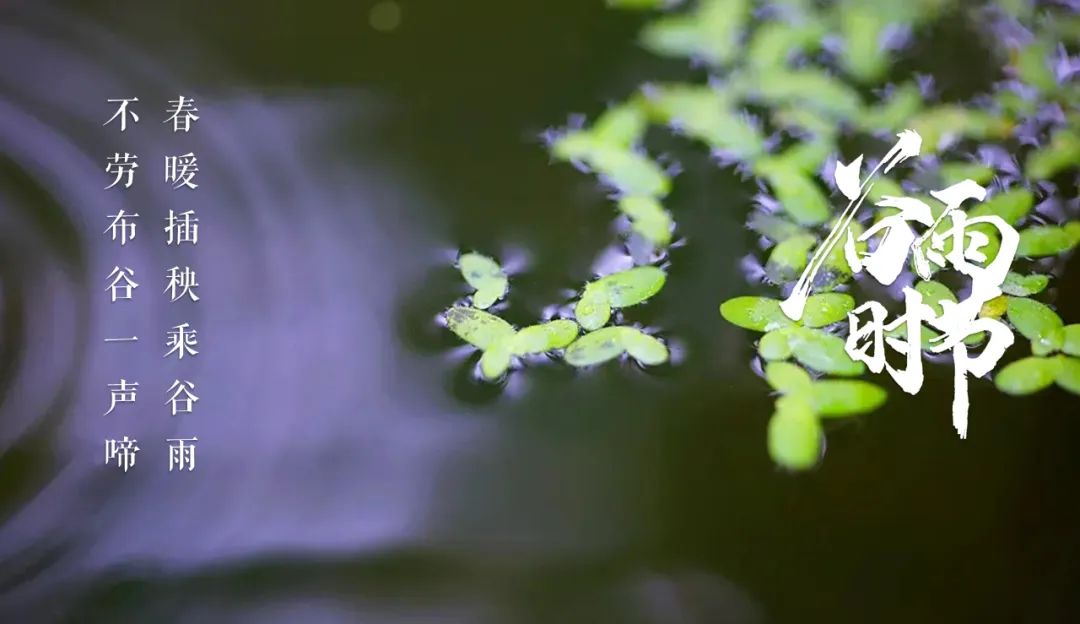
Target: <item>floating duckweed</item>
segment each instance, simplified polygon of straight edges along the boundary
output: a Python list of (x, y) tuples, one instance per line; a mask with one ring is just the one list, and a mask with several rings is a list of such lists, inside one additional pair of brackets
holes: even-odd
[(449, 329), (463, 340), (481, 349), (486, 349), (496, 343), (513, 336), (515, 332), (514, 328), (506, 321), (496, 316), (472, 307), (455, 306), (446, 311), (445, 318)]
[(819, 422), (806, 400), (796, 396), (782, 396), (776, 402), (776, 409), (769, 422), (767, 436), (769, 456), (777, 463), (791, 470), (806, 470), (817, 464), (821, 454), (823, 432)]
[(480, 309), (487, 309), (505, 294), (508, 284), (508, 279), (501, 266), (489, 257), (475, 253), (467, 253), (460, 257), (458, 263), (462, 274), (465, 279), (476, 291), (473, 296), (473, 305)]

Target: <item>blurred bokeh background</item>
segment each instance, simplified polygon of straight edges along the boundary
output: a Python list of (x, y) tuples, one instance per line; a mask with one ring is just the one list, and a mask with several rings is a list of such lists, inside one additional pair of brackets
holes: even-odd
[[(619, 364), (580, 374), (561, 366), (536, 366), (503, 387), (478, 383), (469, 361), (434, 317), (463, 291), (451, 262), (458, 249), (480, 249), (512, 260), (514, 291), (506, 318), (525, 324), (587, 279), (612, 251), (612, 209), (595, 181), (549, 161), (540, 136), (575, 113), (594, 115), (651, 76), (678, 78), (695, 70), (645, 53), (634, 42), (642, 18), (583, 0), (340, 1), (308, 0), (6, 2), (0, 11), (0, 622), (26, 622), (471, 622), (751, 623), (756, 622), (1067, 622), (1080, 608), (1080, 517), (1077, 400), (1058, 389), (1020, 400), (973, 382), (971, 435), (961, 442), (948, 422), (952, 373), (939, 369), (918, 397), (894, 395), (884, 409), (829, 430), (828, 462), (798, 476), (775, 468), (762, 444), (771, 401), (751, 367), (752, 338), (718, 318), (717, 304), (750, 288), (739, 264), (755, 245), (743, 222), (756, 186), (701, 154), (673, 147), (684, 170), (670, 202), (686, 244), (673, 249), (670, 280), (661, 297), (627, 315), (670, 336), (680, 357), (653, 373)], [(905, 72), (932, 72), (944, 97), (967, 98), (1000, 75), (971, 23), (958, 13), (920, 34), (899, 65)], [(175, 192), (158, 177), (161, 157), (191, 151), (199, 157), (199, 189)], [(201, 301), (171, 303), (162, 293), (166, 268), (187, 263), (198, 271)], [(106, 189), (105, 157), (117, 151), (137, 153), (145, 164), (131, 190)], [(167, 246), (163, 229), (168, 210), (196, 210), (201, 228), (198, 246)], [(180, 362), (162, 357), (166, 330), (184, 321), (198, 329), (202, 353)], [(125, 435), (140, 440), (136, 466), (126, 474), (102, 463), (102, 440)], [(162, 124), (168, 101), (180, 94), (196, 98), (202, 119), (185, 135)], [(193, 473), (168, 473), (166, 438), (198, 436), (198, 467)], [(106, 278), (115, 265), (132, 267), (143, 285), (133, 302), (109, 303)], [(178, 378), (196, 381), (201, 399), (193, 414), (170, 416), (165, 391)], [(117, 208), (141, 214), (137, 239), (122, 248), (102, 233)], [(1080, 319), (1076, 260), (1057, 286), (1061, 316)], [(140, 401), (108, 415), (108, 385), (122, 377), (140, 382)], [(104, 123), (121, 97), (138, 97), (141, 122), (123, 133)], [(140, 335), (136, 344), (104, 344), (115, 335)]]

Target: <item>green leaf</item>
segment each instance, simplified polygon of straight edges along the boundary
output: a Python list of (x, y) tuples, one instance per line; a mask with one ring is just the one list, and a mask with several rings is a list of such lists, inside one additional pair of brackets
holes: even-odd
[(764, 334), (759, 342), (758, 351), (762, 358), (768, 361), (780, 360), (784, 360), (790, 357), (792, 353), (788, 338), (788, 334), (785, 329), (776, 329), (768, 332)]
[(648, 121), (645, 112), (636, 100), (632, 100), (610, 108), (601, 115), (592, 126), (591, 134), (597, 141), (619, 147), (628, 148), (641, 140), (648, 126)]
[(1005, 137), (1011, 130), (1008, 122), (988, 112), (952, 104), (944, 104), (924, 109), (909, 121), (909, 126), (922, 136), (924, 149), (931, 151), (939, 149), (947, 139), (960, 138), (984, 139), (994, 137)]
[(845, 40), (844, 52), (842, 58), (843, 67), (853, 76), (861, 82), (869, 82), (878, 80), (888, 68), (889, 62), (886, 51), (881, 43), (885, 28), (890, 24), (880, 10), (872, 5), (850, 4), (839, 12), (841, 32)]
[(1070, 129), (1061, 129), (1052, 136), (1049, 144), (1029, 154), (1025, 164), (1025, 173), (1028, 178), (1035, 180), (1043, 180), (1053, 178), (1057, 173), (1071, 168), (1075, 168), (1080, 160), (1080, 134)]
[[(819, 291), (829, 291), (851, 279), (853, 272), (847, 261), (843, 244), (836, 244), (826, 256), (822, 265), (824, 270), (819, 272), (815, 278), (813, 288)], [(867, 242), (857, 240), (866, 230), (860, 223), (853, 221), (848, 225), (847, 232), (841, 233), (840, 241), (846, 241), (848, 231), (855, 241), (855, 250), (860, 253), (865, 253), (868, 248)], [(836, 223), (830, 223), (830, 227), (835, 227)]]
[(669, 351), (662, 341), (633, 327), (620, 327), (622, 343), (627, 353), (641, 364), (649, 366), (662, 364), (669, 359)]
[(818, 420), (805, 400), (795, 396), (782, 396), (776, 402), (776, 410), (768, 424), (767, 443), (769, 454), (774, 461), (784, 467), (793, 470), (804, 470), (813, 467), (820, 459), (823, 434)]
[(771, 252), (765, 266), (766, 277), (775, 284), (782, 284), (796, 280), (808, 263), (809, 256), (817, 241), (816, 235), (808, 234), (801, 234), (786, 239), (775, 246)]
[(778, 243), (795, 236), (809, 233), (805, 229), (784, 218), (760, 211), (754, 211), (746, 224), (750, 229), (771, 240)]
[(1048, 43), (1037, 41), (1020, 50), (1016, 56), (1014, 68), (1018, 77), (1026, 83), (1044, 92), (1051, 92), (1057, 89), (1057, 82), (1049, 61), (1053, 51)]
[(713, 148), (727, 152), (742, 160), (751, 160), (765, 152), (765, 138), (758, 127), (746, 114), (732, 109), (733, 98), (710, 87), (702, 86), (670, 85), (651, 89), (647, 97), (646, 105), (657, 122), (671, 125), (688, 137), (701, 141)]
[(577, 321), (583, 329), (590, 331), (598, 329), (606, 324), (610, 318), (612, 310), (607, 301), (607, 295), (600, 289), (587, 287), (575, 307), (574, 313)]
[(1063, 321), (1051, 308), (1037, 301), (1025, 298), (1009, 297), (1007, 307), (1007, 316), (1009, 320), (1019, 333), (1032, 342), (1033, 350), (1039, 349), (1044, 353), (1060, 350), (1064, 343), (1065, 338)]
[(1027, 297), (1043, 291), (1049, 283), (1049, 276), (1040, 274), (1023, 275), (1013, 272), (1009, 272), (1002, 283), (1001, 290), (1006, 294), (1019, 297)]
[(1063, 327), (1063, 341), (1061, 351), (1072, 356), (1080, 356), (1080, 324), (1071, 324)]
[(943, 310), (942, 301), (957, 302), (956, 297), (948, 287), (936, 281), (929, 280), (925, 281), (920, 281), (915, 284), (915, 290), (921, 294), (923, 298), (923, 303), (930, 306), (936, 316), (942, 316)]
[(998, 389), (1008, 394), (1015, 395), (1024, 395), (1037, 392), (1051, 385), (1055, 380), (1059, 366), (1058, 360), (1052, 358), (1028, 357), (1009, 364), (997, 374), (994, 381)]
[(1016, 225), (1030, 212), (1034, 204), (1034, 196), (1030, 190), (1020, 187), (1016, 187), (994, 195), (969, 211), (969, 218), (997, 215), (1010, 225)]
[(509, 340), (502, 340), (485, 350), (480, 360), (480, 365), (481, 373), (486, 380), (495, 380), (502, 376), (507, 370), (511, 363), (511, 352), (509, 346)]
[(489, 307), (505, 294), (508, 284), (508, 279), (500, 265), (489, 257), (476, 253), (469, 253), (461, 255), (457, 263), (464, 278), (476, 291), (473, 296), (473, 305), (478, 308), (485, 309)]
[(807, 300), (801, 321), (804, 326), (814, 328), (823, 327), (840, 321), (847, 318), (848, 313), (854, 309), (855, 305), (854, 299), (847, 294), (835, 293), (826, 293), (809, 296)]
[(732, 61), (739, 48), (738, 38), (750, 13), (747, 0), (701, 0), (693, 13), (667, 16), (662, 17), (646, 25), (641, 36), (642, 45), (657, 54), (665, 56), (698, 58), (712, 65), (722, 65)]
[(586, 290), (591, 289), (604, 295), (608, 304), (613, 308), (625, 308), (645, 301), (661, 290), (666, 280), (666, 274), (662, 269), (652, 266), (640, 266), (606, 276), (588, 285)]
[(854, 361), (846, 353), (844, 340), (836, 336), (814, 329), (800, 328), (796, 331), (792, 331), (789, 342), (796, 360), (805, 367), (824, 373), (842, 376), (857, 376), (865, 373), (865, 365), (861, 362)]
[(514, 355), (523, 355), (541, 353), (566, 347), (578, 336), (578, 325), (573, 321), (560, 319), (524, 328), (513, 337), (511, 348)]
[(1080, 394), (1080, 360), (1070, 357), (1058, 356), (1058, 368), (1055, 380), (1058, 385), (1064, 389), (1075, 394)]
[(725, 320), (737, 326), (747, 329), (763, 332), (794, 325), (793, 321), (784, 314), (780, 307), (780, 302), (769, 298), (749, 296), (744, 296), (726, 300), (720, 307), (720, 313)]
[(827, 221), (831, 213), (828, 201), (821, 189), (812, 179), (798, 170), (779, 168), (775, 170), (764, 172), (766, 179), (782, 209), (801, 225), (819, 225)]
[(633, 230), (656, 246), (665, 246), (670, 243), (672, 231), (674, 224), (670, 214), (654, 197), (624, 197), (619, 200), (618, 204), (619, 210), (628, 216)]
[(900, 184), (889, 178), (878, 178), (874, 180), (867, 196), (867, 200), (871, 202), (879, 202), (884, 196), (901, 197), (905, 194)]
[(1070, 250), (1080, 242), (1080, 227), (1076, 228), (1057, 226), (1045, 225), (1041, 226), (1032, 226), (1020, 231), (1017, 255), (1023, 257), (1039, 257), (1056, 255)]
[(981, 185), (989, 183), (993, 178), (995, 171), (993, 167), (981, 163), (973, 162), (951, 162), (941, 164), (939, 171), (940, 177), (945, 186), (948, 186), (970, 179)]
[(691, 57), (698, 54), (703, 46), (700, 26), (692, 15), (679, 14), (661, 17), (647, 24), (641, 33), (640, 37), (642, 46), (658, 55), (673, 57)]
[(859, 127), (868, 132), (875, 133), (885, 131), (897, 132), (908, 127), (912, 118), (923, 108), (923, 102), (919, 87), (911, 83), (907, 83), (894, 90), (888, 99), (864, 110), (856, 117)]
[(700, 25), (703, 49), (697, 54), (711, 64), (725, 64), (732, 61), (741, 48), (739, 40), (749, 18), (752, 7), (750, 0), (699, 0), (696, 11), (696, 18)]
[(1008, 305), (1008, 296), (997, 296), (986, 301), (982, 306), (979, 313), (979, 317), (998, 318), (1007, 313)]
[(808, 48), (817, 47), (824, 32), (823, 25), (816, 21), (808, 20), (804, 23), (792, 24), (776, 21), (762, 23), (756, 30), (748, 45), (747, 63), (751, 68), (767, 70), (777, 66), (787, 65), (793, 54)]
[(837, 119), (851, 119), (857, 116), (862, 108), (862, 103), (857, 91), (843, 82), (816, 68), (808, 68), (793, 70), (775, 67), (768, 71), (759, 71), (754, 74), (748, 84), (756, 96), (771, 105), (780, 104), (797, 104)]
[(813, 383), (811, 394), (812, 398), (812, 407), (817, 414), (827, 417), (839, 417), (871, 412), (875, 410), (883, 404), (887, 397), (887, 392), (882, 388), (872, 383), (858, 380), (825, 380)]
[(575, 367), (582, 367), (600, 364), (618, 357), (626, 351), (623, 342), (623, 327), (606, 327), (586, 334), (580, 337), (567, 348), (564, 355), (565, 361)]
[(608, 147), (607, 145), (594, 148), (587, 162), (601, 177), (606, 182), (623, 194), (629, 196), (645, 196), (662, 197), (667, 195), (671, 188), (671, 177), (656, 163), (647, 157), (632, 150), (618, 147)]
[(564, 161), (589, 163), (598, 147), (603, 146), (590, 132), (579, 130), (573, 130), (565, 133), (555, 139), (551, 145), (551, 152), (554, 157)]
[(504, 320), (496, 316), (471, 307), (455, 306), (446, 311), (445, 316), (448, 328), (463, 340), (481, 349), (487, 349), (492, 345), (503, 340), (511, 338), (515, 333), (514, 328)]
[(767, 381), (774, 389), (785, 394), (805, 394), (810, 392), (812, 381), (810, 375), (799, 366), (786, 362), (769, 362), (764, 370)]

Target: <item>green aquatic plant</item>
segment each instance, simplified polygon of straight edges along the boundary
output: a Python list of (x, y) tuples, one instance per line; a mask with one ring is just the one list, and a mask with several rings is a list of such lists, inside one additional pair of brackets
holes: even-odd
[[(485, 310), (507, 293), (508, 279), (502, 267), (492, 258), (476, 253), (467, 253), (460, 256), (457, 264), (466, 282), (475, 289), (470, 306), (454, 305), (443, 314), (447, 328), (460, 338), (480, 350), (479, 368), (481, 376), (488, 381), (498, 380), (507, 372), (515, 358), (539, 354), (562, 355), (567, 363), (579, 368), (605, 363), (625, 353), (643, 366), (661, 365), (669, 359), (669, 351), (662, 341), (636, 328), (627, 326), (606, 326), (615, 310), (642, 303), (660, 291), (666, 280), (666, 273), (656, 266), (640, 266), (602, 277), (587, 284), (574, 308), (576, 319), (555, 319), (518, 330), (502, 318)], [(588, 332), (579, 338), (581, 328)]]
[[(1033, 298), (1045, 295), (1056, 271), (1051, 259), (1070, 253), (1080, 242), (1080, 223), (1075, 220), (1076, 169), (1080, 154), (1080, 86), (1065, 77), (1061, 56), (1076, 51), (1080, 30), (1056, 7), (1038, 9), (1026, 1), (979, 5), (943, 0), (842, 0), (831, 4), (796, 0), (606, 0), (610, 7), (658, 12), (641, 30), (640, 45), (659, 56), (688, 60), (709, 74), (702, 82), (652, 82), (607, 109), (590, 124), (555, 133), (548, 139), (551, 156), (590, 172), (614, 192), (615, 208), (629, 221), (629, 237), (647, 249), (634, 257), (638, 267), (588, 283), (573, 307), (575, 320), (586, 333), (547, 341), (547, 331), (534, 330), (529, 353), (552, 352), (574, 366), (593, 366), (627, 354), (646, 366), (667, 361), (670, 353), (661, 341), (631, 326), (608, 325), (615, 310), (644, 302), (662, 289), (667, 274), (650, 260), (672, 243), (678, 227), (665, 202), (675, 183), (669, 170), (645, 148), (650, 128), (664, 128), (707, 149), (724, 163), (752, 176), (771, 197), (767, 208), (748, 208), (747, 226), (766, 243), (763, 276), (783, 294), (807, 266), (810, 256), (836, 224), (838, 213), (822, 174), (830, 160), (841, 156), (841, 147), (881, 140), (907, 128), (917, 131), (930, 155), (903, 179), (877, 178), (868, 196), (874, 223), (898, 211), (882, 198), (912, 195), (911, 189), (941, 188), (969, 178), (990, 188), (987, 200), (969, 210), (970, 217), (997, 215), (1020, 231), (1017, 267), (1002, 284), (1003, 295), (984, 304), (981, 315), (1006, 320), (1031, 343), (1033, 355), (1002, 368), (994, 382), (1009, 394), (1027, 394), (1054, 384), (1080, 394), (1079, 325), (1066, 326), (1051, 308)], [(884, 389), (857, 378), (866, 368), (846, 355), (843, 334), (856, 301), (848, 293), (855, 274), (838, 244), (823, 262), (800, 323), (784, 315), (776, 298), (737, 296), (720, 305), (721, 317), (738, 327), (763, 334), (756, 347), (768, 382), (780, 395), (767, 429), (767, 450), (778, 464), (796, 470), (814, 467), (822, 455), (825, 419), (872, 412), (886, 401)], [(916, 33), (945, 14), (975, 20), (987, 30), (1026, 28), (1027, 37), (994, 37), (983, 42), (1002, 61), (1004, 78), (985, 93), (965, 101), (934, 101), (923, 80), (884, 85), (907, 40), (896, 33)], [(484, 352), (480, 364), (485, 377), (500, 377), (519, 350), (510, 346), (523, 332), (476, 315), (456, 306), (446, 315), (449, 328)], [(506, 286), (488, 264), (476, 261), (473, 306), (488, 307), (504, 295)], [(915, 280), (914, 287), (936, 313), (958, 298), (948, 279), (935, 275), (933, 280)], [(1035, 216), (1039, 205), (1052, 198), (1073, 217), (1052, 222), (1052, 210)], [(1000, 244), (993, 229), (977, 225), (970, 229), (987, 237), (986, 259), (993, 259)], [(928, 351), (940, 334), (923, 324), (921, 345)], [(859, 238), (870, 224), (854, 219), (847, 227), (854, 240)], [(942, 206), (922, 194), (937, 218)], [(986, 339), (979, 333), (964, 341), (973, 347)], [(1015, 163), (994, 153), (1014, 154)]]

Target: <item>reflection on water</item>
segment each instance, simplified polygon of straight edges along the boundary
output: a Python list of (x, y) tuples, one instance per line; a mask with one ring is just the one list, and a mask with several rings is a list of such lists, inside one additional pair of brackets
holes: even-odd
[[(1057, 396), (1015, 403), (983, 387), (972, 403), (1003, 406), (979, 415), (979, 436), (960, 446), (937, 408), (949, 391), (949, 379), (932, 380), (920, 401), (900, 403), (830, 434), (830, 462), (812, 475), (793, 477), (773, 468), (761, 445), (769, 404), (744, 364), (753, 346), (716, 316), (718, 302), (746, 289), (737, 264), (754, 243), (741, 225), (754, 191), (703, 159), (689, 159), (672, 204), (689, 241), (671, 251), (673, 271), (662, 296), (626, 316), (676, 339), (681, 364), (656, 375), (617, 365), (579, 375), (560, 366), (532, 366), (511, 393), (474, 382), (469, 359), (446, 365), (456, 341), (431, 321), (460, 291), (460, 280), (438, 249), (478, 248), (519, 260), (506, 319), (520, 325), (542, 317), (565, 291), (627, 258), (593, 253), (611, 239), (609, 206), (593, 182), (547, 163), (538, 135), (567, 112), (623, 95), (642, 72), (631, 44), (633, 24), (586, 3), (491, 2), (404, 4), (401, 27), (377, 40), (361, 34), (370, 8), (329, 3), (302, 14), (289, 2), (239, 2), (176, 20), (141, 3), (90, 3), (85, 16), (24, 5), (0, 9), (0, 327), (0, 621), (207, 622), (643, 622), (870, 621), (883, 611), (924, 619), (1024, 613), (1032, 602), (1058, 604), (1080, 512), (1065, 494), (1076, 461), (1067, 442), (1080, 432), (1069, 419), (1036, 416)], [(160, 158), (190, 151), (199, 155), (200, 188), (186, 193), (158, 183)], [(104, 157), (117, 150), (139, 153), (145, 175), (127, 192), (105, 191)], [(202, 118), (188, 135), (172, 135), (157, 111), (180, 92), (197, 98)], [(189, 265), (198, 271), (201, 301), (171, 304), (161, 292), (167, 267)], [(140, 440), (137, 468), (126, 475), (101, 465), (101, 440), (127, 434)], [(168, 210), (197, 210), (201, 228), (197, 247), (166, 246), (163, 229)], [(181, 322), (197, 327), (203, 352), (189, 362), (163, 359), (165, 330)], [(165, 438), (199, 437), (198, 470), (183, 476), (166, 472)], [(112, 112), (106, 98), (139, 96), (144, 121), (123, 135), (102, 124)], [(164, 392), (176, 378), (195, 380), (201, 400), (194, 414), (169, 417)], [(108, 304), (104, 280), (117, 264), (137, 270), (136, 301)], [(137, 240), (121, 249), (101, 234), (116, 209), (140, 213)], [(140, 381), (140, 400), (107, 416), (107, 385), (122, 376)], [(104, 344), (119, 332), (141, 336), (137, 345)], [(925, 598), (914, 605), (897, 587)]]
[[(1, 27), (0, 57), (31, 60), (0, 66), (0, 142), (4, 156), (4, 295), (8, 368), (1, 432), (5, 451), (4, 489), (18, 493), (7, 505), (0, 543), (5, 612), (18, 619), (100, 617), (109, 621), (355, 621), (407, 621), (420, 614), (446, 621), (506, 621), (519, 590), (488, 586), (538, 565), (605, 552), (623, 543), (634, 521), (597, 524), (604, 508), (634, 509), (589, 451), (510, 438), (447, 402), (433, 374), (439, 363), (400, 351), (392, 326), (402, 286), (419, 283), (433, 239), (416, 211), (427, 202), (402, 170), (383, 167), (373, 154), (358, 154), (336, 133), (345, 126), (378, 124), (381, 111), (371, 95), (301, 92), (270, 97), (251, 92), (202, 91), (97, 28), (69, 15), (26, 11)], [(662, 622), (685, 601), (616, 574), (584, 598), (634, 614), (631, 603), (643, 600)], [(156, 183), (160, 158), (191, 151), (200, 159), (199, 188), (193, 194)], [(154, 122), (178, 89), (197, 100), (202, 117), (189, 134), (175, 136)], [(139, 182), (126, 192), (106, 191), (102, 161), (114, 149), (140, 155)], [(200, 301), (172, 303), (155, 291), (170, 266), (190, 266), (198, 272)], [(140, 440), (136, 468), (126, 475), (101, 465), (101, 440), (124, 435)], [(162, 232), (166, 213), (195, 209), (201, 230), (198, 246), (167, 246)], [(200, 355), (182, 362), (163, 359), (165, 330), (184, 321), (199, 331)], [(182, 476), (165, 471), (166, 438), (198, 436), (198, 472)], [(103, 281), (114, 266), (132, 267), (142, 288), (132, 302), (108, 303)], [(195, 381), (201, 402), (193, 414), (169, 417), (165, 391), (175, 378)], [(122, 134), (100, 122), (109, 115), (107, 98), (138, 97), (141, 122)], [(140, 383), (137, 407), (123, 406), (105, 418), (108, 384), (122, 377)], [(139, 214), (136, 239), (122, 248), (102, 235), (112, 213)], [(104, 343), (104, 337), (138, 335), (139, 343)], [(396, 567), (417, 572), (416, 581), (394, 580)], [(265, 579), (267, 589), (252, 589), (254, 578)], [(417, 553), (397, 564), (395, 552)], [(733, 606), (746, 600), (729, 590)]]

